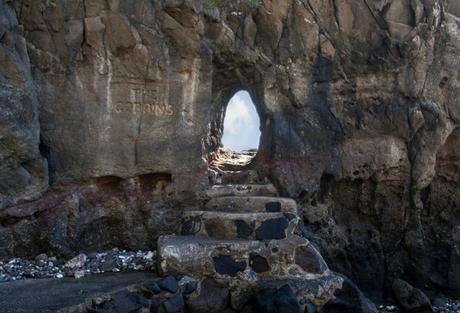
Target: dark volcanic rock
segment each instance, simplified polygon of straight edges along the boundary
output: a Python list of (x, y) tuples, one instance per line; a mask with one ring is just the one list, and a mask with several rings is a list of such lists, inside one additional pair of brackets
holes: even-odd
[(161, 288), (159, 286), (156, 282), (152, 282), (144, 286), (149, 290), (154, 294), (157, 294), (161, 292)]
[(253, 232), (253, 227), (250, 226), (252, 225), (248, 225), (245, 221), (241, 220), (237, 220), (236, 219), (235, 224), (237, 231), (238, 238), (245, 239), (249, 237), (250, 237)]
[(166, 313), (179, 313), (184, 311), (184, 301), (183, 297), (181, 293), (176, 293), (171, 297), (164, 302), (163, 305), (164, 308)]
[(296, 296), (289, 285), (286, 285), (278, 289), (271, 288), (260, 291), (255, 297), (253, 301), (254, 312), (267, 313), (300, 313), (301, 309)]
[(321, 256), (315, 248), (310, 244), (306, 246), (300, 246), (296, 248), (295, 255), (295, 261), (301, 268), (307, 272), (312, 273), (321, 274), (328, 269), (327, 265)]
[(278, 202), (270, 202), (265, 205), (267, 213), (268, 212), (281, 212), (281, 204)]
[(285, 217), (281, 218), (273, 219), (262, 222), (260, 226), (256, 230), (256, 239), (261, 240), (282, 239), (286, 237), (286, 230), (289, 224), (288, 220)]
[(428, 297), (419, 289), (415, 288), (405, 281), (400, 279), (396, 279), (393, 283), (392, 287), (394, 296), (403, 310), (404, 312), (413, 313), (432, 313), (433, 309), (430, 301)]
[(175, 293), (178, 291), (179, 287), (177, 280), (172, 276), (168, 276), (159, 280), (157, 283), (160, 288), (171, 293)]
[(187, 276), (183, 276), (179, 282), (179, 285), (183, 294), (187, 295), (192, 293), (196, 290), (198, 286), (198, 282), (194, 279), (191, 277)]
[(250, 257), (249, 261), (250, 263), (250, 267), (257, 273), (262, 273), (266, 272), (270, 270), (270, 267), (268, 262), (267, 259), (259, 255), (255, 254), (251, 254)]
[(199, 232), (201, 228), (201, 222), (199, 218), (192, 218), (182, 222), (181, 229), (181, 234), (184, 235), (193, 235)]
[(148, 300), (143, 297), (137, 294), (126, 290), (122, 290), (111, 295), (111, 301), (106, 303), (103, 307), (110, 306), (116, 312), (132, 312), (137, 310), (143, 307), (148, 307)]
[(214, 257), (213, 256), (214, 265), (216, 270), (219, 274), (232, 276), (236, 276), (237, 273), (245, 270), (247, 266), (246, 262), (244, 261), (235, 261), (231, 256), (227, 255), (219, 255)]
[(344, 280), (342, 288), (335, 292), (335, 299), (326, 304), (321, 311), (321, 313), (376, 313), (378, 312), (374, 304), (367, 299), (358, 288), (354, 283), (347, 278), (343, 276)]
[(229, 290), (212, 279), (205, 279), (201, 284), (201, 291), (199, 295), (195, 298), (187, 302), (187, 308), (193, 313), (215, 313), (222, 312), (227, 307), (229, 295)]

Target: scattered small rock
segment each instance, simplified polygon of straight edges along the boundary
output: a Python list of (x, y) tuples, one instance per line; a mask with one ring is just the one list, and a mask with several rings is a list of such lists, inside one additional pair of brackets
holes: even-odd
[(85, 264), (87, 260), (87, 256), (84, 254), (79, 254), (79, 255), (71, 259), (65, 263), (64, 267), (68, 268), (73, 269), (73, 270), (82, 268)]
[(83, 278), (86, 274), (85, 271), (79, 270), (80, 271), (76, 271), (74, 274), (74, 277), (77, 279)]
[(146, 255), (143, 257), (148, 260), (152, 260), (155, 255), (156, 254), (152, 251), (148, 251)]
[(48, 258), (47, 254), (43, 253), (41, 254), (40, 254), (35, 257), (35, 261), (44, 261), (48, 260)]
[(443, 306), (434, 306), (433, 309), (435, 313), (456, 313), (460, 312), (460, 302), (459, 300), (455, 301), (450, 299), (447, 299), (447, 300)]
[(382, 313), (398, 313), (400, 312), (396, 305), (379, 305), (378, 308), (379, 312)]
[(70, 277), (81, 278), (85, 276), (107, 272), (132, 271), (138, 271), (151, 270), (155, 269), (156, 256), (154, 251), (137, 251), (137, 252), (115, 249), (100, 253), (81, 254), (69, 260), (43, 254), (37, 255), (34, 259), (30, 260), (18, 258), (0, 261), (0, 283), (3, 282), (27, 279), (56, 278)]
[[(444, 299), (446, 300), (441, 303), (438, 302), (437, 305), (433, 305), (433, 312), (438, 313), (459, 313), (460, 311), (460, 301), (456, 301), (446, 298)], [(389, 304), (391, 305), (386, 304), (388, 305), (379, 305), (378, 307), (379, 313), (399, 313), (403, 312), (394, 304)]]

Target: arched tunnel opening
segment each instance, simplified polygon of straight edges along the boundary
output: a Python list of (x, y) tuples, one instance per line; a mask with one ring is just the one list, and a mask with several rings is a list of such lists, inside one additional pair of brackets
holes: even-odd
[(257, 153), (259, 146), (261, 133), (260, 126), (260, 118), (255, 105), (248, 91), (244, 90), (238, 90), (231, 98), (226, 105), (224, 116), (223, 131), (221, 141), (220, 155), (226, 158), (228, 163), (236, 165), (235, 167), (249, 164), (253, 159)]
[(211, 125), (210, 142), (208, 159), (210, 168), (216, 169), (218, 171), (239, 171), (247, 169), (254, 168), (262, 146), (264, 134), (263, 115), (263, 107), (257, 102), (258, 96), (256, 92), (250, 88), (246, 88), (242, 85), (235, 85), (230, 88), (224, 88), (215, 93), (213, 101), (214, 117)]

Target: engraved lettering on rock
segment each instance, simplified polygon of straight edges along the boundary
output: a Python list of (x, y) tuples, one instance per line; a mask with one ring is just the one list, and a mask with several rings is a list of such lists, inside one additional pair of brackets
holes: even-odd
[(174, 113), (173, 106), (169, 104), (165, 104), (160, 101), (160, 97), (157, 90), (150, 89), (136, 88), (131, 89), (127, 100), (123, 101), (117, 101), (114, 107), (114, 112), (119, 114), (123, 113), (134, 114), (144, 113), (146, 114), (160, 117), (161, 116), (172, 116)]

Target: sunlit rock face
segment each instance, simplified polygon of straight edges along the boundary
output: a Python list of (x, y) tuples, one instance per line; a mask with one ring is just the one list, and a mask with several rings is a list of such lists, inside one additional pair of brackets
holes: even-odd
[(197, 206), (208, 183), (207, 156), (221, 145), (225, 106), (238, 89), (248, 90), (261, 118), (261, 143), (254, 165), (273, 182), (284, 195), (295, 197), (301, 203), (307, 229), (332, 268), (344, 273), (377, 297), (390, 278), (403, 277), (420, 287), (459, 290), (459, 243), (458, 128), (460, 119), (459, 94), (460, 14), (456, 0), (404, 1), (263, 1), (259, 6), (235, 0), (218, 7), (203, 7), (201, 1), (95, 0), (51, 1), (39, 0), (0, 1), (0, 222), (0, 252), (4, 255), (34, 255), (44, 250), (62, 254), (117, 245), (129, 248), (152, 246), (157, 235), (177, 229), (175, 222), (184, 203)]

